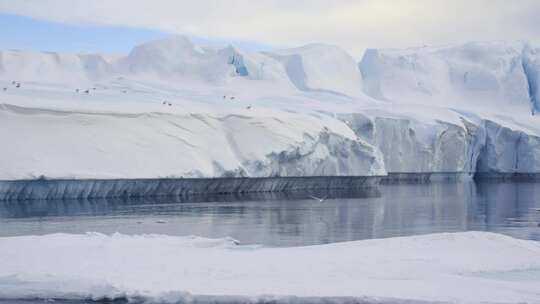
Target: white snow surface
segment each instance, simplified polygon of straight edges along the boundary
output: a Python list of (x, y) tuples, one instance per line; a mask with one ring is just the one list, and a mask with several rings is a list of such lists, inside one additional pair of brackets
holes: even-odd
[(311, 44), (302, 47), (277, 51), (268, 55), (273, 57), (282, 62), (291, 81), (298, 89), (306, 91), (324, 91), (353, 96), (358, 96), (362, 95), (362, 81), (360, 72), (356, 66), (354, 59), (344, 51), (335, 46), (320, 44)]
[(55, 234), (39, 236), (0, 237), (0, 298), (7, 299), (42, 298), (76, 299), (129, 298), (144, 298), (167, 302), (194, 299), (198, 296), (244, 296), (252, 300), (264, 298), (278, 301), (290, 297), (332, 297), (337, 303), (340, 297), (356, 297), (364, 299), (396, 299), (391, 303), (398, 303), (402, 300), (462, 303), (540, 303), (540, 243), (486, 232), (462, 232), (358, 241), (303, 247), (271, 248), (249, 245), (236, 245), (232, 239), (207, 239), (196, 237), (177, 237), (161, 235), (108, 235), (89, 233), (83, 235)]
[(0, 158), (10, 161), (0, 162), (0, 179), (24, 179), (42, 176), (54, 178), (129, 178), (180, 177), (344, 175), (383, 175), (387, 172), (540, 172), (540, 115), (530, 115), (539, 111), (540, 50), (527, 43), (480, 42), (440, 47), (426, 47), (401, 50), (368, 50), (358, 65), (349, 54), (337, 47), (320, 44), (270, 52), (247, 52), (231, 46), (221, 48), (195, 45), (184, 36), (144, 43), (124, 56), (82, 54), (78, 55), (16, 50), (0, 51), (0, 135), (6, 145), (0, 151)]

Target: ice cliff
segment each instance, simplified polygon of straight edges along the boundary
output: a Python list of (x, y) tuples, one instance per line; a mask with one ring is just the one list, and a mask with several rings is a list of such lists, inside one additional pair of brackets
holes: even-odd
[[(525, 43), (490, 42), (486, 43), (469, 43), (462, 45), (442, 47), (427, 47), (403, 50), (367, 50), (359, 66), (364, 78), (365, 93), (389, 106), (381, 116), (370, 119), (351, 120), (356, 123), (357, 133), (366, 134), (368, 141), (381, 149), (385, 158), (385, 164), (388, 171), (408, 171), (413, 172), (429, 170), (442, 171), (497, 172), (540, 172), (539, 161), (540, 157), (539, 142), (540, 118), (535, 116), (537, 107), (539, 61), (538, 50)], [(410, 113), (408, 107), (418, 108), (418, 113)], [(419, 138), (418, 134), (426, 132), (430, 135)]]

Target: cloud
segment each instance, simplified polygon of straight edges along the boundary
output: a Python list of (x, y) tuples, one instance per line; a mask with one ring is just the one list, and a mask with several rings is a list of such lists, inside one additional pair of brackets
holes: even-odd
[(480, 40), (540, 40), (540, 30), (538, 18), (540, 11), (540, 0), (509, 1), (505, 0), (297, 0), (196, 0), (156, 0), (152, 1), (132, 0), (0, 0), (0, 12), (72, 24), (109, 25), (120, 25), (138, 27), (224, 40), (246, 40), (282, 46), (294, 46), (314, 42), (321, 42), (339, 45), (358, 58), (365, 47), (407, 47), (428, 44), (444, 44)]

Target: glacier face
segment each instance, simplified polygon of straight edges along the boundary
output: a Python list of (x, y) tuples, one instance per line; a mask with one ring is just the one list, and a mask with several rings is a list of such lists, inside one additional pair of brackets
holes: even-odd
[[(389, 172), (405, 172), (410, 173), (433, 172), (461, 172), (473, 174), (477, 172), (488, 173), (540, 173), (540, 137), (521, 131), (516, 131), (489, 120), (477, 124), (464, 120), (462, 126), (440, 121), (426, 126), (407, 119), (383, 118), (379, 117), (369, 118), (361, 114), (348, 114), (341, 117), (348, 123), (358, 136), (364, 137), (366, 141), (379, 149), (383, 155), (385, 168)], [(418, 136), (426, 127), (433, 133), (427, 137)]]
[[(438, 122), (428, 126), (415, 123), (408, 119), (385, 118), (381, 117), (370, 118), (360, 114), (349, 114), (341, 117), (348, 123), (358, 136), (364, 137), (368, 142), (378, 148), (383, 154), (385, 169), (389, 172), (406, 172), (410, 173), (431, 172), (474, 172), (479, 152), (483, 139), (482, 129), (467, 122), (468, 127), (463, 127), (444, 122)], [(430, 128), (433, 133), (429, 136), (421, 136), (424, 128)]]
[(540, 49), (525, 43), (471, 43), (460, 45), (399, 50), (368, 49), (359, 63), (338, 47), (316, 44), (290, 49), (267, 52), (247, 52), (231, 46), (198, 46), (182, 36), (148, 43), (135, 47), (127, 56), (79, 55), (26, 51), (0, 51), (0, 133), (7, 145), (0, 151), (0, 157), (6, 161), (0, 163), (0, 179), (29, 179), (44, 176), (58, 178), (260, 177), (382, 175), (391, 172), (540, 173), (540, 121), (535, 112), (539, 110)]
[(540, 137), (529, 135), (520, 131), (515, 131), (509, 128), (501, 126), (490, 121), (485, 121), (484, 125), (486, 132), (486, 142), (480, 157), (477, 170), (480, 172), (512, 172), (535, 173), (540, 171)]

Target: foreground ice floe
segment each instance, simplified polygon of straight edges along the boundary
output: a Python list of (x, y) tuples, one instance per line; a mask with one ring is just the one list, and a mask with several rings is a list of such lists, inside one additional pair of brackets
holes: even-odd
[(116, 234), (110, 236), (94, 233), (83, 235), (59, 234), (0, 238), (0, 299), (31, 298), (93, 299), (108, 298), (149, 299), (172, 302), (206, 296), (216, 299), (238, 296), (248, 302), (266, 298), (286, 302), (292, 299), (328, 297), (337, 302), (354, 297), (366, 300), (384, 299), (469, 303), (536, 303), (540, 302), (540, 243), (484, 232), (464, 232), (359, 241), (305, 247), (271, 248), (236, 244), (233, 239), (208, 239), (196, 237), (175, 237), (160, 235), (146, 235), (132, 236)]

